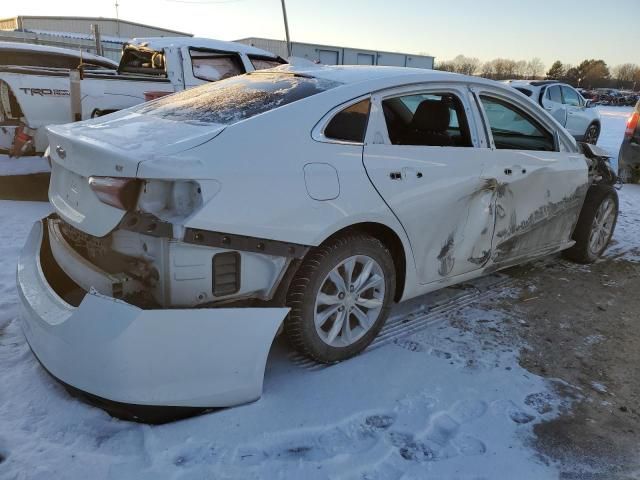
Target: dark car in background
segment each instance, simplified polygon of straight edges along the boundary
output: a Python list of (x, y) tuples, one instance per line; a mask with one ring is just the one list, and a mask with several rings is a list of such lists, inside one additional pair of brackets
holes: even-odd
[(634, 110), (628, 120), (622, 145), (620, 149), (618, 162), (619, 176), (622, 181), (626, 183), (636, 183), (640, 182), (640, 99), (636, 104)]

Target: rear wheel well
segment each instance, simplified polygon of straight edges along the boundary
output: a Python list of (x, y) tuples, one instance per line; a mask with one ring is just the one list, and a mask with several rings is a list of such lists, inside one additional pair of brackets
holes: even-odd
[(346, 227), (338, 231), (333, 234), (322, 243), (324, 243), (332, 239), (352, 233), (365, 233), (381, 241), (390, 251), (393, 259), (396, 275), (395, 301), (398, 302), (402, 297), (405, 289), (406, 269), (406, 256), (402, 242), (396, 233), (390, 228), (382, 224), (371, 222), (364, 222)]

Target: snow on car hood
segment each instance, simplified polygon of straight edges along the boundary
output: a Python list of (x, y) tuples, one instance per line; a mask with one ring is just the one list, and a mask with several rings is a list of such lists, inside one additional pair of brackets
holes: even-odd
[[(82, 176), (98, 175), (135, 177), (140, 163), (165, 158), (198, 146), (214, 138), (224, 130), (224, 125), (210, 123), (175, 121), (138, 113), (127, 110), (89, 121), (47, 127), (53, 159), (67, 168)], [(64, 152), (62, 156), (58, 155), (59, 150)]]

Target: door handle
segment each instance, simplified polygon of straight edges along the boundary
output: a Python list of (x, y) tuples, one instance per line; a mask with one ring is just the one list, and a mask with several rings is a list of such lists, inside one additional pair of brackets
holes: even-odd
[(512, 175), (513, 171), (511, 170), (513, 169), (507, 168), (506, 167), (504, 171), (505, 175)]
[(400, 172), (391, 172), (390, 175), (391, 180), (401, 180), (402, 178), (402, 173)]

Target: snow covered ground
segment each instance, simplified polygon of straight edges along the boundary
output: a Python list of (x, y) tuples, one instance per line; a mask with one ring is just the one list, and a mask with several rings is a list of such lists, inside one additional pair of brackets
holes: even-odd
[[(396, 307), (378, 340), (362, 356), (332, 367), (319, 367), (291, 353), (283, 340), (276, 340), (269, 359), (263, 397), (254, 403), (162, 426), (139, 425), (113, 419), (101, 410), (74, 400), (43, 371), (30, 352), (18, 325), (14, 271), (17, 255), (33, 221), (49, 212), (48, 204), (0, 201), (0, 456), (0, 479), (208, 479), (300, 478), (311, 479), (550, 479), (558, 477), (559, 467), (541, 457), (530, 445), (534, 424), (557, 415), (564, 400), (555, 396), (548, 381), (521, 368), (517, 358), (521, 345), (496, 341), (503, 325), (526, 321), (496, 306), (516, 294), (509, 276), (496, 275), (456, 288), (438, 292)], [(638, 236), (640, 188), (633, 186), (621, 191), (623, 211), (612, 255), (633, 255)], [(618, 108), (601, 108), (604, 124), (600, 145), (616, 153), (626, 118)], [(480, 325), (492, 335), (479, 335), (474, 327)]]
[(46, 172), (50, 172), (50, 168), (46, 160), (39, 156), (29, 156), (17, 158), (10, 158), (8, 155), (0, 154), (0, 176), (23, 175)]

